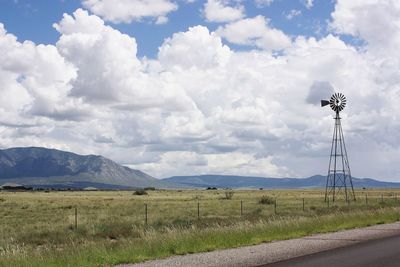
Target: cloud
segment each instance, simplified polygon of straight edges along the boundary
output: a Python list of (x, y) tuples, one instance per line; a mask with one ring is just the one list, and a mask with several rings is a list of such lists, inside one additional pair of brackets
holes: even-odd
[(159, 25), (166, 24), (168, 21), (168, 17), (164, 16), (159, 16), (155, 22), (155, 24)]
[(203, 13), (207, 21), (212, 22), (228, 22), (237, 20), (243, 18), (245, 14), (244, 13), (244, 6), (240, 5), (234, 7), (226, 5), (230, 2), (229, 1), (223, 0), (207, 0), (207, 1), (204, 5)]
[(116, 142), (110, 137), (108, 137), (103, 135), (99, 135), (95, 137), (94, 140), (94, 141), (98, 143), (102, 143), (111, 144)]
[(301, 10), (291, 9), (293, 10), (291, 10), (285, 15), (286, 19), (291, 20), (296, 17), (301, 15)]
[(274, 1), (275, 0), (255, 0), (255, 3), (258, 8), (261, 8), (266, 6), (270, 6)]
[(84, 98), (87, 102), (114, 102), (132, 96), (131, 92), (133, 87), (139, 87), (137, 76), (140, 75), (139, 71), (141, 67), (140, 63), (136, 56), (137, 49), (136, 40), (104, 24), (100, 18), (94, 15), (89, 15), (87, 11), (79, 9), (74, 12), (73, 16), (65, 14), (62, 20), (53, 26), (59, 31), (61, 36), (57, 44), (57, 48), (64, 57), (78, 69), (78, 76), (73, 82), (73, 86), (70, 92), (71, 96)]
[(310, 88), (309, 93), (306, 99), (307, 103), (315, 105), (319, 105), (321, 100), (329, 100), (332, 94), (335, 93), (335, 89), (333, 87), (329, 82), (325, 81), (314, 81)]
[(167, 38), (159, 49), (158, 58), (161, 65), (167, 68), (179, 67), (185, 69), (195, 68), (204, 69), (224, 65), (229, 59), (231, 52), (228, 46), (222, 44), (221, 38), (210, 32), (206, 27), (200, 26), (190, 27), (187, 32), (183, 32), (175, 33), (171, 38)]
[(400, 3), (396, 1), (377, 1), (379, 0), (362, 1), (358, 0), (354, 1), (346, 1), (338, 0), (335, 6), (335, 9), (332, 15), (333, 20), (330, 26), (338, 33), (343, 34), (348, 34), (360, 38), (368, 43), (370, 51), (384, 53), (389, 52), (394, 52), (400, 44), (399, 32), (400, 14)]
[(15, 36), (7, 33), (2, 24), (0, 24), (0, 48), (4, 51), (1, 56), (0, 73), (0, 80), (2, 84), (2, 95), (3, 102), (1, 106), (9, 112), (15, 112), (20, 116), (27, 114), (37, 116), (50, 117), (56, 119), (61, 118), (67, 120), (78, 120), (90, 113), (83, 104), (78, 101), (71, 99), (66, 99), (71, 87), (69, 82), (76, 78), (76, 69), (59, 54), (57, 48), (51, 45), (36, 45), (29, 41), (23, 43), (19, 43)]
[(114, 23), (130, 23), (134, 21), (139, 21), (146, 17), (157, 18), (157, 21), (164, 20), (167, 14), (178, 9), (177, 3), (167, 0), (82, 0), (82, 5), (95, 14), (102, 17), (105, 21), (110, 21)]
[[(400, 146), (398, 142), (400, 103), (400, 57), (395, 49), (400, 32), (396, 30), (396, 19), (385, 21), (389, 26), (381, 30), (391, 34), (385, 43), (380, 43), (364, 32), (363, 16), (370, 13), (355, 11), (360, 7), (345, 9), (339, 0), (334, 11), (356, 15), (354, 33), (367, 42), (361, 47), (354, 47), (341, 40), (340, 35), (329, 34), (319, 39), (301, 36), (290, 38), (278, 29), (272, 28), (266, 18), (260, 17), (239, 20), (221, 27), (215, 32), (203, 26), (195, 26), (173, 34), (163, 41), (155, 58), (137, 58), (137, 40), (104, 23), (102, 18), (79, 9), (72, 14), (63, 16), (55, 26), (61, 36), (55, 45), (37, 45), (30, 41), (18, 42), (16, 37), (0, 26), (0, 93), (1, 129), (0, 147), (31, 145), (54, 147), (86, 154), (102, 154), (119, 162), (142, 169), (158, 177), (185, 174), (216, 173), (269, 176), (305, 176), (326, 172), (333, 125), (333, 112), (318, 105), (320, 99), (329, 97), (332, 90), (344, 93), (349, 101), (341, 116), (353, 174), (360, 177), (370, 176), (390, 180), (398, 179), (397, 159)], [(262, 49), (236, 50), (223, 43), (221, 37), (233, 43), (248, 45)], [(238, 34), (230, 36), (226, 30), (233, 25)], [(338, 14), (331, 23), (345, 23)], [(341, 34), (352, 29), (351, 22), (347, 27)], [(270, 53), (280, 49), (283, 53)]]
[(218, 35), (224, 38), (231, 43), (235, 44), (244, 45), (248, 45), (253, 46), (267, 50), (281, 50), (290, 46), (291, 41), (290, 38), (281, 31), (277, 29), (271, 28), (269, 25), (269, 20), (264, 17), (260, 15), (253, 18), (248, 18), (233, 22), (226, 25), (218, 28), (216, 32)]
[(304, 5), (307, 9), (311, 9), (313, 7), (314, 1), (315, 0), (301, 0)]
[[(248, 154), (234, 152), (232, 153), (210, 154), (200, 154), (186, 151), (184, 152), (168, 152), (162, 155), (161, 159), (156, 163), (147, 163), (132, 165), (131, 167), (141, 169), (147, 171), (152, 172), (156, 169), (155, 175), (158, 177), (163, 177), (167, 173), (174, 173), (174, 169), (179, 168), (181, 175), (206, 174), (227, 174), (246, 175), (248, 176), (253, 175), (255, 176), (267, 173), (274, 177), (283, 175), (290, 176), (289, 172), (285, 169), (281, 169), (273, 163), (271, 157), (257, 158)], [(207, 168), (207, 172), (204, 172), (204, 168)]]

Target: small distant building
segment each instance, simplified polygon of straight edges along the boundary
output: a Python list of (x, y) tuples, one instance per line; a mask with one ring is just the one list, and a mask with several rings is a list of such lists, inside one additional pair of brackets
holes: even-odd
[(82, 189), (85, 191), (98, 191), (99, 189), (95, 187), (86, 187)]
[(6, 183), (1, 186), (0, 187), (1, 190), (19, 191), (24, 190), (32, 190), (32, 188), (30, 187), (25, 186), (20, 184), (14, 183)]

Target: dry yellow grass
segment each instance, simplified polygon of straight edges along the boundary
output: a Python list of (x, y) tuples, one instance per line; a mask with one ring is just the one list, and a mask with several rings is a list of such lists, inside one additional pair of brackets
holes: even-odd
[[(97, 192), (0, 192), (0, 266), (32, 264), (54, 266), (68, 265), (71, 259), (80, 259), (80, 265), (92, 266), (127, 260), (138, 261), (145, 258), (160, 257), (176, 253), (184, 253), (213, 249), (208, 242), (195, 244), (191, 240), (197, 240), (202, 236), (206, 240), (212, 235), (226, 240), (215, 241), (219, 247), (261, 242), (272, 238), (287, 238), (314, 231), (323, 231), (317, 221), (324, 221), (328, 230), (333, 230), (342, 224), (335, 218), (339, 218), (349, 226), (367, 223), (370, 217), (370, 223), (378, 223), (380, 215), (385, 220), (395, 220), (398, 216), (398, 201), (396, 197), (400, 190), (357, 190), (358, 201), (348, 204), (341, 200), (327, 207), (322, 190), (235, 190), (232, 199), (226, 199), (225, 190), (164, 190), (148, 191), (148, 195), (136, 196), (131, 191)], [(276, 212), (274, 204), (264, 205), (258, 202), (264, 195), (276, 200)], [(179, 248), (169, 251), (160, 246), (160, 239)], [(75, 219), (75, 206), (78, 212), (78, 229), (74, 229)], [(137, 251), (134, 258), (128, 256), (133, 246)], [(148, 211), (148, 224), (145, 226), (145, 204)], [(106, 259), (96, 255), (101, 252), (108, 255)], [(276, 232), (269, 232), (263, 228), (267, 226)], [(368, 194), (368, 206), (364, 199)], [(87, 261), (82, 259), (92, 259), (94, 263)], [(198, 204), (200, 213), (200, 220), (198, 216)], [(257, 235), (257, 229), (263, 234)]]

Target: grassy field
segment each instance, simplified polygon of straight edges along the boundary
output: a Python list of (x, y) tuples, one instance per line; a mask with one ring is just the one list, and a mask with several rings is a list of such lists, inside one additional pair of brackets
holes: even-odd
[[(0, 192), (0, 266), (110, 266), (120, 263), (135, 262), (178, 254), (191, 253), (258, 243), (302, 236), (309, 234), (397, 221), (400, 219), (400, 190), (396, 189), (386, 190), (360, 190), (356, 192), (358, 200), (349, 204), (342, 201), (326, 204), (323, 199), (323, 190), (234, 190), (230, 200), (225, 190), (165, 190), (148, 191), (148, 195), (135, 195), (130, 191), (102, 192)], [(264, 204), (259, 202), (264, 198)]]

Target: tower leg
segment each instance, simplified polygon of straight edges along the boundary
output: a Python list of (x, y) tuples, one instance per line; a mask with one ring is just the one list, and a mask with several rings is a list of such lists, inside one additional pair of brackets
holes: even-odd
[(353, 186), (350, 168), (348, 159), (347, 155), (347, 151), (344, 140), (344, 137), (341, 125), (341, 119), (339, 115), (339, 111), (337, 111), (334, 119), (335, 123), (332, 142), (328, 172), (326, 184), (325, 197), (325, 202), (329, 201), (329, 198), (332, 197), (332, 203), (342, 194), (344, 194), (344, 199), (347, 203), (351, 199), (356, 200)]

